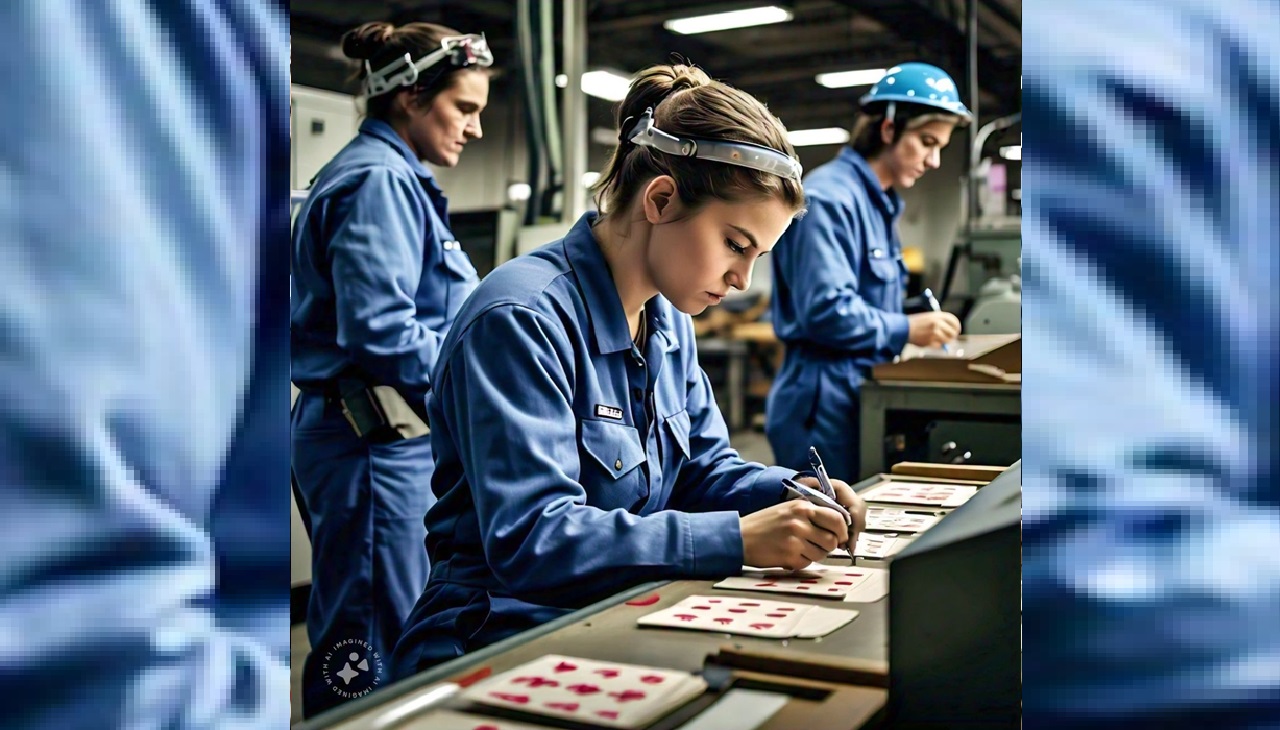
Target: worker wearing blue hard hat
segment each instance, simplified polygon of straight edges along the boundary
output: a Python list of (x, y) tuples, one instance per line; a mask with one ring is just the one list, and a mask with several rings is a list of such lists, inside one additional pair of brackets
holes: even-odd
[(791, 225), (774, 250), (772, 318), (779, 339), (786, 344), (785, 362), (770, 391), (765, 429), (779, 465), (806, 469), (809, 446), (819, 447), (833, 476), (851, 480), (859, 478), (859, 389), (875, 364), (892, 360), (909, 343), (925, 347), (941, 347), (959, 335), (960, 323), (954, 315), (940, 310), (904, 315), (906, 269), (895, 225), (904, 208), (899, 191), (910, 187), (929, 170), (940, 167), (940, 155), (956, 127), (971, 122), (973, 115), (960, 99), (953, 78), (941, 69), (924, 63), (904, 63), (890, 68), (860, 100), (861, 110), (848, 145), (835, 159), (815, 169), (803, 180), (808, 213)]

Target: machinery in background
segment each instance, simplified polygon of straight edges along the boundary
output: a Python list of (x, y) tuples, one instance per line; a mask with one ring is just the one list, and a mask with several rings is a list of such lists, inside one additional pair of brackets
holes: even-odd
[(450, 212), (449, 221), (451, 230), (482, 279), (498, 266), (517, 255), (517, 238), (519, 234), (519, 215), (515, 210), (504, 208)]
[[(964, 239), (952, 248), (941, 292), (943, 302), (961, 300), (959, 312), (965, 334), (1013, 334), (1021, 331), (1021, 227), (1007, 226), (975, 228), (966, 233)], [(966, 264), (968, 294), (958, 295), (953, 291), (962, 261)]]

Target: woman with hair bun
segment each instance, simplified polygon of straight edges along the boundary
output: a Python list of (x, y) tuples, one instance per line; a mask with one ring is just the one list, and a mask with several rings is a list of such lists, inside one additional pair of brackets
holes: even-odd
[(731, 289), (747, 289), (755, 259), (768, 252), (802, 208), (801, 172), (783, 126), (759, 101), (691, 67), (661, 65), (638, 73), (617, 113), (621, 140), (594, 191), (602, 214), (585, 214), (564, 238), (495, 269), (465, 305), (442, 347), (429, 406), (437, 465), (432, 488), (439, 500), (426, 517), (432, 574), (393, 656), (393, 675), (401, 678), (513, 635), (637, 584), (658, 579), (719, 578), (739, 573), (743, 565), (802, 569), (850, 540), (863, 523), (863, 505), (844, 482), (835, 482), (835, 493), (852, 516), (802, 501), (784, 501), (783, 481), (797, 472), (744, 461), (729, 445), (727, 430), (697, 356), (691, 317), (720, 302)]
[(423, 160), (444, 167), (455, 167), (466, 143), (482, 136), (480, 115), (487, 103), (492, 58), (484, 38), (432, 24), (368, 22), (343, 37), (344, 54), (359, 61), (366, 116), (356, 137), (319, 172), (294, 224), (291, 267), (291, 378), (301, 391), (292, 415), (292, 463), (298, 500), (312, 542), (313, 566), (307, 631), (312, 647), (303, 672), (303, 713), (307, 717), (373, 690), (386, 680), (384, 662), (429, 574), (422, 517), (433, 501), (430, 486), (433, 463), (425, 403), (440, 346), (462, 304), (478, 283), (476, 271), (450, 232), (445, 196)]

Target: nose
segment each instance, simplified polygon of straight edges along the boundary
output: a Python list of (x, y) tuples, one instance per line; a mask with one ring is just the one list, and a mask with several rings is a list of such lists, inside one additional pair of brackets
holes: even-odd
[(473, 139), (479, 139), (483, 136), (481, 123), (478, 113), (468, 124), (464, 131), (465, 135)]
[(747, 263), (738, 268), (731, 269), (726, 276), (726, 281), (731, 287), (741, 291), (746, 291), (750, 286), (752, 278), (753, 267), (753, 263)]
[(927, 155), (925, 161), (927, 169), (938, 169), (940, 166), (940, 150), (936, 148), (932, 148)]

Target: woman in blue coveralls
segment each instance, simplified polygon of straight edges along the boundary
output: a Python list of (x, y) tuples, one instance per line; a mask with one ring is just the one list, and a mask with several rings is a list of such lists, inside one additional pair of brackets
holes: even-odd
[(846, 483), (835, 482), (838, 498), (855, 516), (850, 528), (836, 511), (801, 501), (783, 502), (782, 480), (796, 471), (746, 462), (729, 446), (727, 429), (698, 360), (690, 315), (720, 302), (730, 289), (747, 289), (755, 259), (769, 251), (803, 204), (799, 169), (781, 123), (756, 100), (689, 67), (661, 65), (639, 73), (618, 111), (620, 144), (596, 189), (603, 215), (587, 214), (560, 240), (497, 268), (468, 301), (443, 346), (429, 406), (438, 468), (432, 486), (439, 500), (426, 517), (432, 576), (395, 651), (393, 675), (403, 677), (528, 629), (628, 587), (656, 579), (719, 578), (738, 573), (743, 565), (802, 568), (849, 540), (863, 524), (864, 507)]
[(804, 186), (808, 213), (789, 227), (775, 251), (772, 317), (777, 336), (786, 345), (784, 364), (770, 391), (765, 429), (778, 464), (806, 469), (809, 447), (819, 448), (831, 473), (856, 481), (859, 477), (859, 387), (873, 365), (893, 360), (908, 343), (934, 348), (953, 340), (960, 332), (959, 319), (947, 312), (903, 313), (906, 272), (895, 224), (904, 206), (897, 190), (911, 187), (927, 170), (939, 168), (941, 151), (957, 126), (969, 122), (971, 114), (959, 99), (953, 79), (941, 69), (923, 63), (906, 63), (890, 68), (861, 100), (862, 108), (848, 149), (807, 176)]
[(386, 683), (384, 663), (429, 575), (423, 515), (434, 501), (430, 488), (433, 460), (426, 424), (425, 400), (440, 347), (461, 306), (478, 284), (476, 271), (449, 230), (446, 199), (423, 160), (444, 167), (456, 166), (465, 143), (481, 137), (480, 114), (488, 101), (490, 54), (483, 38), (420, 22), (398, 27), (374, 21), (350, 31), (342, 38), (345, 55), (362, 61), (366, 116), (357, 137), (320, 171), (298, 215), (293, 238), (291, 317), (292, 379), (302, 392), (292, 414), (292, 465), (313, 548), (312, 592), (308, 609), (308, 632), (312, 650), (303, 669), (303, 710), (307, 717)]

